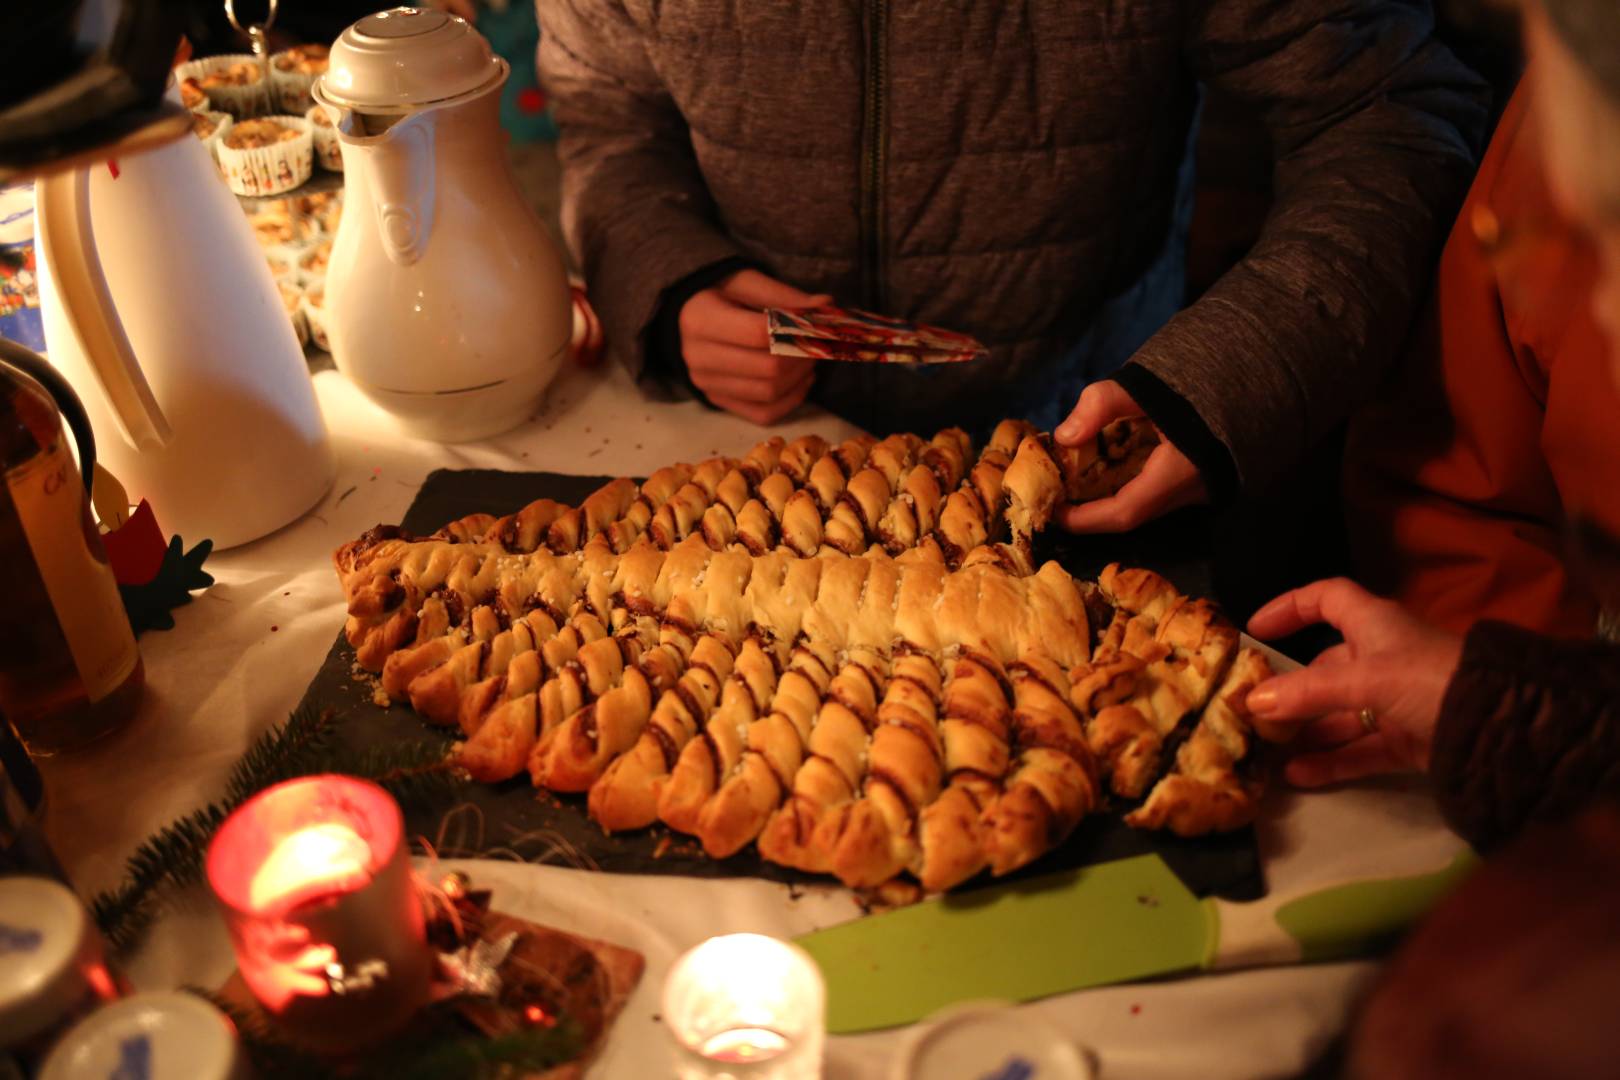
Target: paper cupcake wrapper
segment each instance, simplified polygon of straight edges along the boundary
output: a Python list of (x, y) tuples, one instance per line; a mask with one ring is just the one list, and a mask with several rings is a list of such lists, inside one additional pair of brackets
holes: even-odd
[(302, 286), (307, 287), (308, 281), (307, 275), (298, 267), (298, 259), (308, 248), (290, 243), (270, 246), (263, 248), (263, 252), (274, 278), (279, 280), (286, 278), (294, 279)]
[[(244, 86), (220, 86), (204, 88), (214, 110), (227, 112), (239, 119), (262, 115), (270, 111), (270, 86), (268, 80), (262, 78), (259, 82)], [(174, 73), (177, 80), (189, 77), (201, 80), (207, 75), (243, 61), (259, 64), (259, 59), (249, 54), (228, 54), (187, 62), (176, 67)]]
[(303, 275), (294, 274), (277, 280), (278, 296), (285, 306), (285, 297), (280, 296), (282, 288), (290, 288), (296, 292), (296, 301), (287, 313), (297, 336), (301, 347), (307, 346), (310, 340), (309, 326), (304, 311), (306, 290)]
[[(303, 195), (296, 195), (291, 198), (300, 204), (302, 215), (308, 226), (307, 235), (311, 242), (334, 238), (341, 213), (342, 190)], [(319, 159), (319, 146), (317, 142), (316, 155)]]
[[(324, 305), (324, 278), (316, 280), (312, 279), (305, 292), (300, 304), (300, 309), (306, 321), (311, 342), (324, 351), (331, 351), (327, 331), (327, 314)], [(317, 304), (311, 302), (311, 296), (318, 296), (321, 302)]]
[(258, 205), (247, 215), (262, 246), (268, 248), (285, 248), (293, 259), (307, 253), (311, 245), (329, 237), (317, 216), (296, 213), (287, 203), (279, 200)]
[(276, 109), (281, 112), (293, 114), (304, 114), (314, 103), (310, 92), (313, 83), (320, 73), (307, 73), (296, 71), (283, 71), (276, 66), (276, 59), (281, 53), (271, 54), (269, 68), (272, 92)]
[(233, 148), (223, 139), (218, 146), (218, 157), (228, 185), (237, 195), (266, 196), (290, 191), (308, 180), (312, 171), (313, 144), (309, 122), (302, 117), (288, 116), (267, 117), (299, 131), (296, 138), (263, 147), (247, 148)]
[[(208, 100), (205, 92), (202, 101), (191, 104), (187, 104), (184, 98), (177, 89), (175, 92), (175, 96), (183, 107), (194, 113), (198, 113), (215, 111), (212, 102)], [(178, 77), (175, 81), (177, 88), (179, 81)]]
[(329, 126), (324, 127), (316, 122), (315, 115), (324, 108), (318, 104), (304, 112), (310, 123), (316, 159), (319, 165), (328, 171), (341, 172), (343, 168), (341, 153), (341, 145), (336, 128)]
[(217, 149), (222, 136), (228, 132), (234, 121), (232, 116), (226, 112), (208, 110), (210, 111), (198, 111), (195, 115), (204, 116), (214, 121), (216, 125), (212, 133), (201, 139), (217, 166), (218, 160)]
[[(330, 260), (332, 239), (322, 239), (306, 246), (299, 256), (298, 267), (301, 272), (311, 277), (324, 277)], [(318, 264), (311, 261), (316, 259), (322, 259)], [(325, 249), (323, 258), (322, 248)]]

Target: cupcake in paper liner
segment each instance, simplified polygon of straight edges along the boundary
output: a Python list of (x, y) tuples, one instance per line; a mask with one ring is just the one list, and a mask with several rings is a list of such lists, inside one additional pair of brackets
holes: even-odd
[(260, 59), (248, 54), (232, 54), (205, 58), (180, 65), (175, 69), (175, 76), (183, 82), (192, 79), (207, 96), (214, 110), (227, 112), (239, 119), (260, 115), (268, 111), (270, 103), (269, 88)]
[(324, 278), (315, 278), (309, 280), (304, 290), (302, 301), (302, 311), (306, 320), (311, 342), (318, 348), (324, 351), (330, 351), (324, 302)]
[(341, 211), (342, 191), (338, 190), (293, 196), (289, 201), (295, 206), (299, 214), (310, 226), (310, 235), (315, 238), (334, 237)]
[(308, 346), (310, 339), (310, 329), (304, 312), (305, 288), (302, 276), (293, 273), (277, 278), (276, 285), (287, 314), (291, 321), (301, 347)]
[(235, 122), (219, 143), (218, 156), (228, 186), (239, 195), (257, 196), (274, 195), (292, 190), (308, 180), (312, 170), (312, 140), (309, 121), (301, 117), (271, 116)]
[(323, 106), (316, 105), (306, 111), (306, 118), (311, 122), (315, 153), (318, 163), (328, 171), (341, 172), (343, 167), (339, 137), (329, 114)]
[(212, 111), (192, 111), (192, 124), (194, 133), (203, 143), (217, 163), (217, 147), (220, 140), (229, 130), (234, 120), (228, 113)]
[(300, 270), (307, 275), (324, 277), (330, 257), (332, 245), (332, 239), (322, 239), (315, 242), (299, 257), (298, 264)]
[(276, 109), (287, 114), (302, 114), (314, 104), (310, 92), (315, 79), (328, 69), (328, 47), (323, 45), (308, 44), (298, 46), (272, 54), (270, 58), (270, 78)]
[(248, 219), (260, 244), (267, 249), (279, 246), (298, 249), (291, 256), (296, 263), (296, 256), (302, 254), (309, 244), (325, 236), (319, 218), (302, 211), (302, 206), (295, 214), (293, 204), (299, 197), (269, 200), (256, 205), (248, 214)]
[(181, 104), (187, 109), (194, 112), (210, 111), (212, 107), (206, 92), (202, 88), (196, 77), (178, 79), (178, 88)]
[(303, 283), (305, 276), (299, 267), (298, 260), (307, 250), (307, 246), (288, 243), (264, 246), (264, 255), (274, 278), (279, 280), (285, 277), (296, 277)]

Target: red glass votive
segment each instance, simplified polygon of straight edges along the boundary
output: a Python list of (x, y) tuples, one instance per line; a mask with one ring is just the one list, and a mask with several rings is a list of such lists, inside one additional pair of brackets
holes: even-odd
[(209, 884), (225, 915), (241, 975), (266, 1014), (285, 1037), (316, 1052), (337, 1053), (374, 1043), (400, 1029), (427, 1001), (434, 960), (426, 942), (423, 912), (413, 885), (401, 811), (388, 792), (371, 783), (342, 775), (321, 775), (284, 782), (257, 794), (228, 817), (209, 846), (206, 869)]

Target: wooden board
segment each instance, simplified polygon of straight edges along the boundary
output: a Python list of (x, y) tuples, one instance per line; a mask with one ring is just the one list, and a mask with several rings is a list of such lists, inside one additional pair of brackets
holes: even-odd
[[(430, 1022), (443, 1026), (449, 1036), (480, 1034), (492, 1037), (519, 1031), (531, 1021), (522, 1013), (526, 1002), (543, 1001), (548, 1015), (567, 1018), (577, 1025), (582, 1041), (579, 1056), (568, 1063), (516, 1080), (579, 1080), (604, 1043), (609, 1031), (645, 972), (645, 957), (635, 950), (541, 925), (493, 910), (476, 915), (477, 923), (468, 927), (479, 938), (492, 941), (511, 931), (519, 934), (516, 945), (501, 966), (502, 986), (498, 999), (459, 998), (450, 1004), (427, 1007), (439, 1011)], [(218, 996), (263, 1030), (275, 1034), (275, 1028), (236, 969), (218, 992)]]

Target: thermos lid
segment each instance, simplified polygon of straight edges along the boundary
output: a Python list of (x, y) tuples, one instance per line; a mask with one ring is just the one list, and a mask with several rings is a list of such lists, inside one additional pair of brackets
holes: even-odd
[(218, 1009), (196, 995), (180, 992), (154, 992), (134, 995), (95, 1011), (68, 1031), (54, 1047), (39, 1073), (39, 1080), (81, 1080), (92, 1077), (140, 1077), (152, 1080), (234, 1080), (244, 1074), (234, 1027)]
[(391, 111), (448, 100), (485, 88), (503, 78), (508, 65), (493, 54), (488, 43), (466, 20), (434, 8), (397, 7), (367, 16), (345, 30), (330, 50), (328, 71), (318, 79), (319, 95), (336, 105), (362, 110), (379, 109)]
[(0, 1047), (19, 1045), (49, 1029), (78, 1007), (90, 990), (86, 978), (100, 948), (85, 912), (76, 895), (60, 883), (37, 876), (0, 877)]

